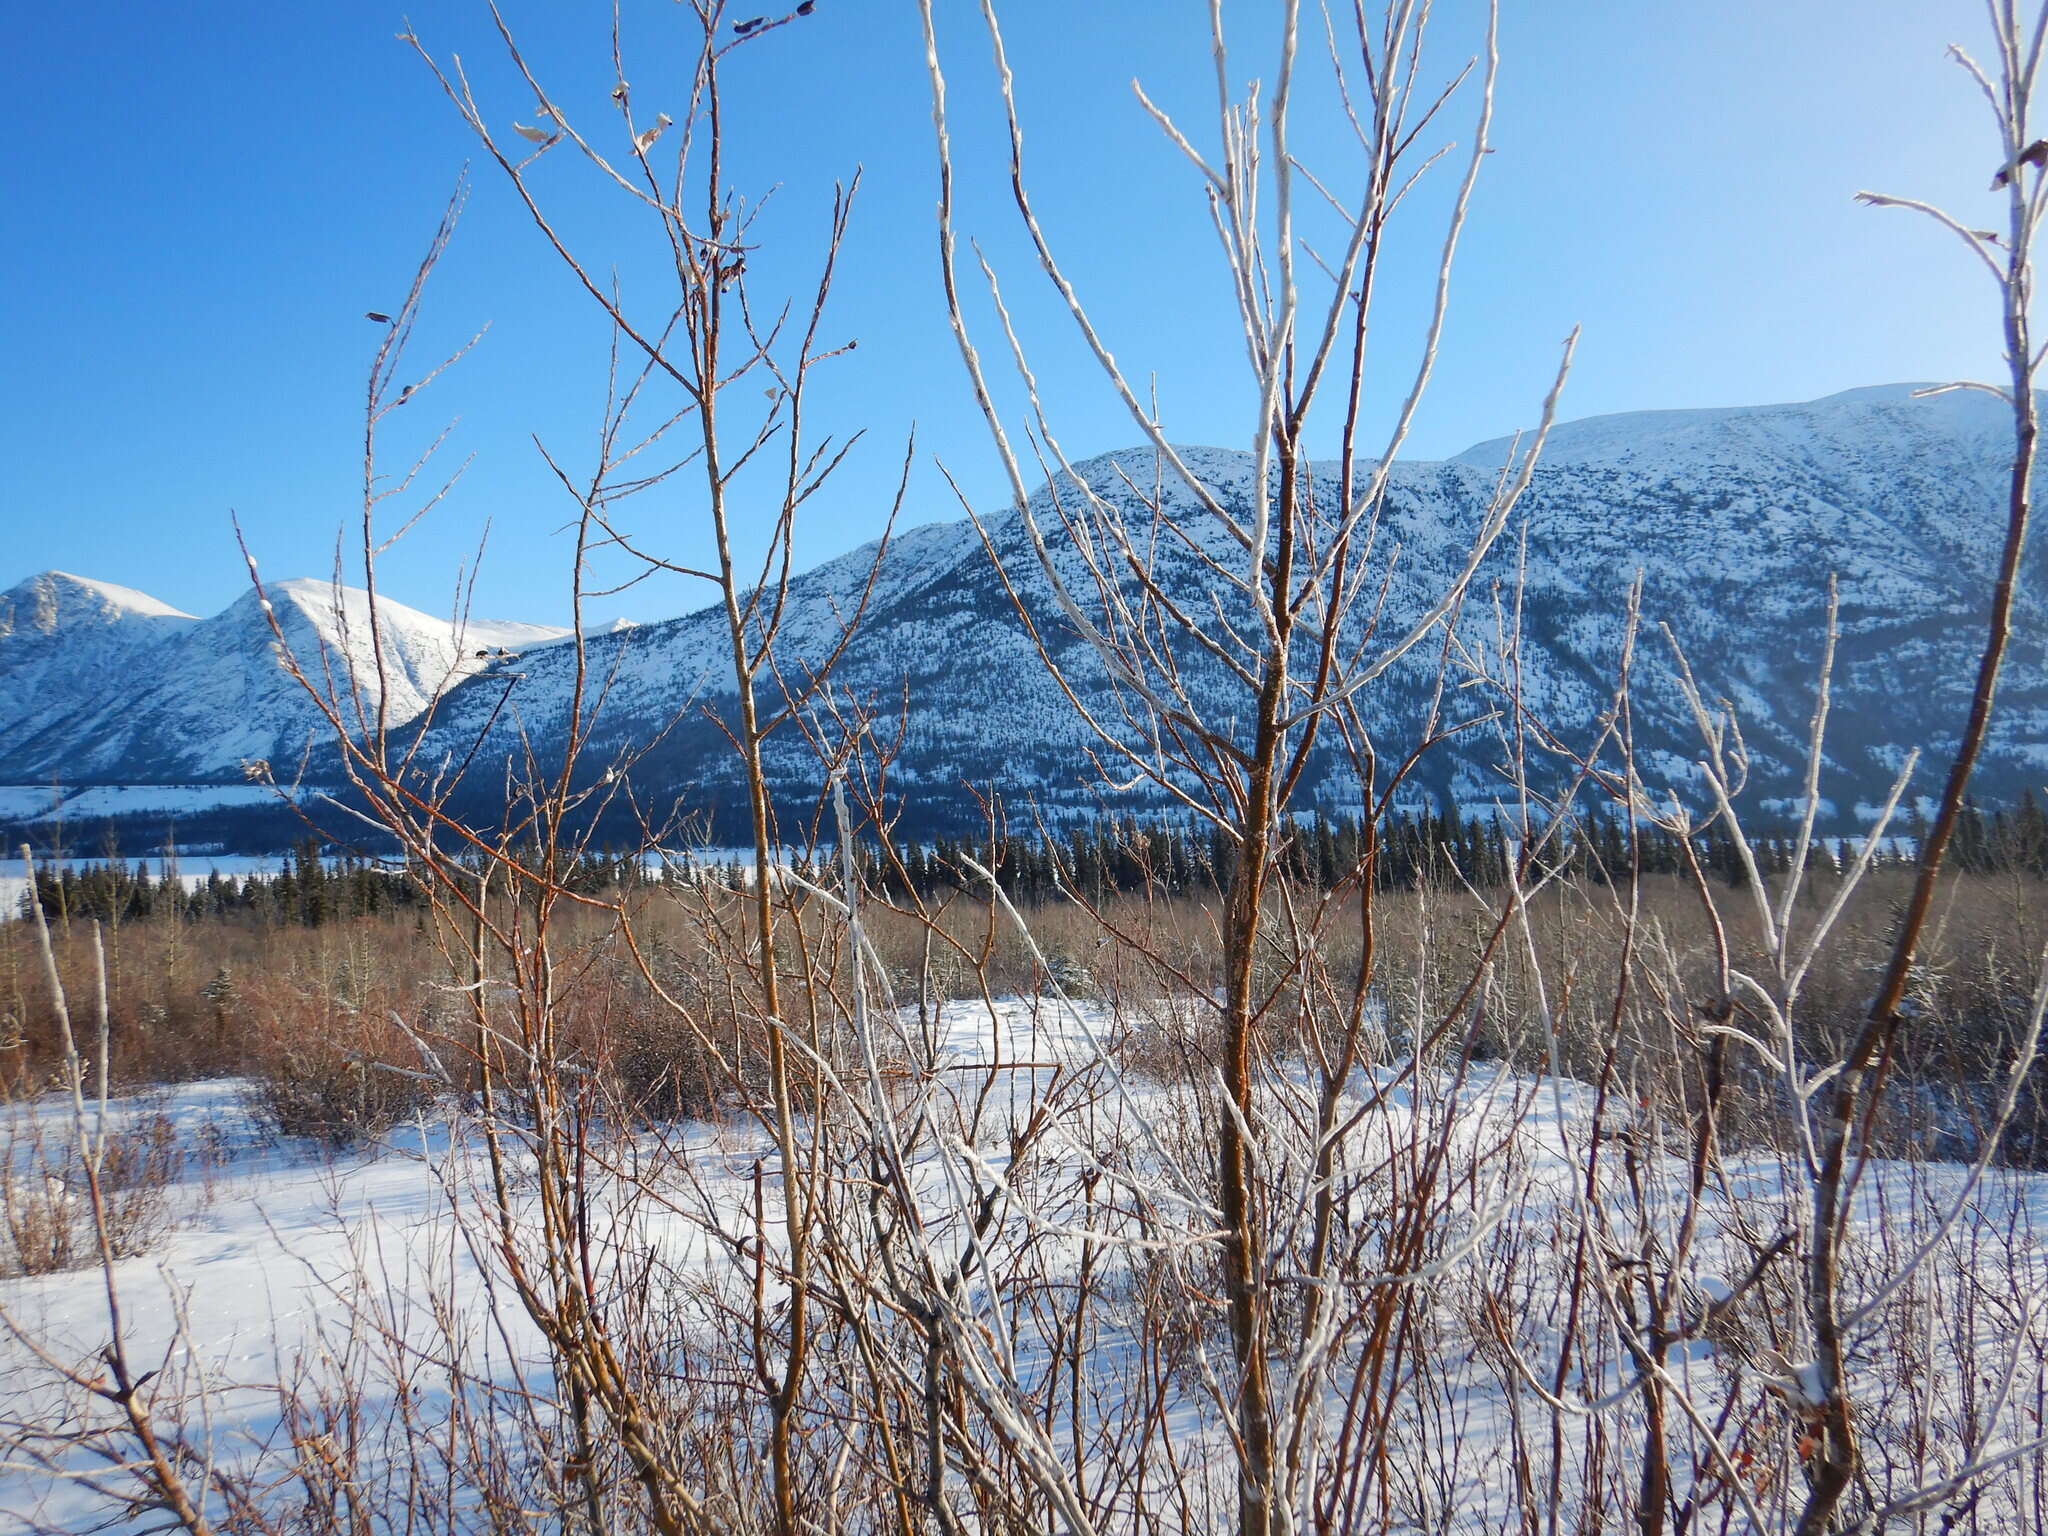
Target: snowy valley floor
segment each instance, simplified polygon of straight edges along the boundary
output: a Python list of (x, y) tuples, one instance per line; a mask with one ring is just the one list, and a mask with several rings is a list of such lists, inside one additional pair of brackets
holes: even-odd
[[(1447, 1168), (1418, 1260), (1357, 1282), (1359, 1301), (1402, 1292), (1406, 1347), (1428, 1357), (1396, 1367), (1398, 1410), (1380, 1427), (1373, 1529), (1426, 1531), (1580, 1528), (1591, 1510), (1624, 1517), (1639, 1493), (1643, 1417), (1628, 1318), (1643, 1252), (1668, 1256), (1674, 1338), (1661, 1349), (1672, 1465), (1702, 1529), (1789, 1528), (1803, 1447), (1798, 1340), (1779, 1275), (1718, 1311), (1800, 1208), (1804, 1188), (1791, 1161), (1755, 1151), (1725, 1155), (1694, 1206), (1685, 1151), (1576, 1085), (1468, 1068), (1465, 1075), (1360, 1073), (1350, 1181), (1335, 1217), (1363, 1256), (1392, 1246), (1382, 1204), (1429, 1158)], [(484, 1217), (491, 1181), (473, 1120), (450, 1109), (341, 1155), (263, 1133), (239, 1082), (189, 1084), (110, 1105), (114, 1126), (161, 1126), (177, 1152), (167, 1231), (148, 1252), (112, 1265), (130, 1357), (161, 1373), (159, 1417), (186, 1435), (193, 1478), (273, 1501), (282, 1530), (493, 1529), (483, 1490), (450, 1493), (429, 1522), (414, 1438), (451, 1416), (466, 1381), (503, 1427), (464, 1430), (527, 1508), (530, 1530), (573, 1528), (544, 1499), (560, 1468), (509, 1464), (560, 1453), (521, 1440), (522, 1414), (560, 1414), (541, 1338), (519, 1307)], [(1223, 1334), (1196, 1314), (1188, 1337), (1166, 1341), (1152, 1301), (1163, 1265), (1201, 1292), (1199, 1191), (1173, 1192), (1213, 1144), (1202, 1092), (1110, 1070), (1101, 1054), (1120, 1025), (1105, 1009), (1045, 1000), (947, 1004), (920, 1044), (929, 1068), (877, 1112), (930, 1130), (905, 1178), (930, 1221), (923, 1254), (984, 1259), (967, 1302), (1025, 1407), (1080, 1467), (1146, 1437), (1152, 1478), (1099, 1505), (1100, 1529), (1209, 1530), (1225, 1522), (1232, 1459), (1218, 1388)], [(1904, 1502), (1964, 1467), (1998, 1462), (1898, 1528), (2040, 1530), (2043, 1298), (2048, 1296), (2048, 1176), (1876, 1162), (1857, 1189), (1851, 1292), (1872, 1301), (1858, 1360), (1874, 1457), (1867, 1503)], [(607, 1166), (636, 1176), (600, 1200), (620, 1266), (647, 1292), (635, 1317), (675, 1336), (671, 1375), (716, 1379), (718, 1321), (748, 1298), (748, 1230), (773, 1230), (781, 1198), (774, 1140), (750, 1122), (681, 1125), (632, 1137)], [(0, 1280), (13, 1337), (0, 1338), (0, 1532), (163, 1529), (162, 1511), (121, 1507), (122, 1476), (72, 1437), (93, 1407), (48, 1368), (92, 1361), (110, 1335), (98, 1268)], [(1335, 1458), (1355, 1431), (1357, 1342), (1322, 1364), (1295, 1338), (1274, 1345), (1282, 1380), (1308, 1384), (1307, 1454)], [(47, 1176), (73, 1111), (55, 1097), (11, 1109), (11, 1211), (79, 1198)], [(350, 1486), (347, 1516), (310, 1514), (321, 1481)], [(1059, 1297), (1094, 1298), (1079, 1352)], [(320, 1471), (340, 1423), (351, 1427), (348, 1473)], [(449, 1487), (478, 1475), (452, 1454), (435, 1463)], [(506, 1165), (514, 1186), (534, 1172), (517, 1152)], [(962, 1212), (997, 1211), (971, 1238)], [(961, 1491), (962, 1528), (984, 1528)], [(1076, 1275), (1117, 1273), (1079, 1292)]]

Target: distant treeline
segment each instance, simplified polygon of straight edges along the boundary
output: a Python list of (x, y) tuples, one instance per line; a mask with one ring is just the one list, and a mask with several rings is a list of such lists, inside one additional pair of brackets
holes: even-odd
[[(974, 866), (990, 870), (1010, 899), (1029, 906), (1071, 894), (1093, 901), (1128, 892), (1177, 897), (1212, 895), (1227, 881), (1234, 852), (1221, 835), (1185, 825), (1103, 817), (1087, 827), (975, 839), (947, 838), (888, 852), (864, 841), (858, 858), (865, 884), (889, 899), (931, 898), (984, 885)], [(300, 840), (277, 873), (209, 876), (198, 882), (116, 859), (36, 873), (37, 893), (52, 918), (94, 919), (108, 923), (164, 917), (191, 921), (238, 917), (260, 924), (309, 926), (423, 906), (420, 886), (403, 869), (323, 847), (311, 838)], [(1326, 890), (1368, 868), (1381, 891), (1449, 881), (1485, 888), (1504, 884), (1517, 843), (1498, 819), (1426, 813), (1385, 815), (1371, 830), (1359, 818), (1318, 814), (1295, 824), (1282, 861), (1286, 876), (1303, 885)], [(1749, 865), (1719, 823), (1694, 839), (1689, 859), (1683, 840), (1658, 826), (1636, 825), (1596, 808), (1551, 837), (1531, 858), (1536, 869), (1603, 882), (1640, 872), (1677, 875), (1694, 863), (1710, 877), (1735, 886), (1747, 881)], [(1987, 814), (1967, 805), (1950, 849), (1949, 867), (1964, 874), (2014, 873), (2048, 879), (2048, 817), (2028, 794), (2016, 808)], [(750, 880), (750, 861), (683, 856), (654, 863), (636, 853), (607, 850), (569, 860), (561, 878), (570, 889), (594, 893), (632, 885), (712, 882), (737, 888)], [(1790, 834), (1764, 837), (1751, 845), (1750, 862), (1766, 878), (1789, 869), (1796, 843)], [(1878, 859), (1894, 863), (1909, 858), (1927, 831), (1918, 814), (1904, 818)], [(1811, 851), (1819, 867), (1839, 868), (1855, 857), (1857, 843), (1843, 839), (1817, 839)], [(836, 862), (829, 851), (815, 860), (792, 859), (793, 872), (809, 883), (835, 884)]]
[[(110, 924), (161, 917), (191, 921), (241, 916), (261, 924), (319, 926), (328, 922), (422, 905), (419, 886), (404, 873), (346, 853), (324, 852), (316, 839), (301, 839), (277, 872), (228, 875), (210, 871), (203, 881), (186, 879), (175, 872), (175, 860), (138, 861), (132, 864), (117, 859), (60, 869), (38, 868), (35, 882), (37, 895), (51, 919), (88, 919)], [(23, 914), (29, 913), (24, 892)]]
[[(889, 859), (865, 850), (867, 881), (888, 894), (927, 897), (971, 884), (963, 854), (991, 871), (1013, 899), (1038, 903), (1065, 891), (1094, 900), (1113, 893), (1144, 891), (1173, 896), (1211, 893), (1227, 882), (1233, 857), (1231, 845), (1218, 834), (1186, 826), (1109, 818), (1062, 833), (969, 840), (942, 838)], [(1378, 890), (1449, 881), (1488, 889), (1506, 883), (1518, 841), (1499, 819), (1425, 813), (1385, 815), (1371, 831), (1359, 818), (1318, 814), (1296, 824), (1281, 861), (1285, 875), (1301, 884), (1325, 890), (1369, 867)], [(1788, 870), (1797, 844), (1794, 833), (1766, 836), (1752, 843), (1747, 864), (1734, 840), (1718, 822), (1694, 838), (1689, 859), (1684, 839), (1656, 825), (1635, 824), (1597, 807), (1559, 827), (1530, 857), (1534, 871), (1567, 873), (1603, 883), (1630, 874), (1682, 874), (1694, 863), (1708, 876), (1735, 886), (1747, 882), (1750, 863), (1766, 878)], [(1979, 874), (2014, 870), (2048, 878), (2048, 820), (2029, 795), (2016, 810), (1986, 814), (1967, 806), (1950, 850), (1950, 869)], [(1917, 814), (1898, 823), (1877, 860), (1893, 864), (1909, 857), (1925, 837), (1926, 823)], [(1853, 860), (1861, 840), (1820, 838), (1809, 850), (1818, 866), (1839, 868)]]

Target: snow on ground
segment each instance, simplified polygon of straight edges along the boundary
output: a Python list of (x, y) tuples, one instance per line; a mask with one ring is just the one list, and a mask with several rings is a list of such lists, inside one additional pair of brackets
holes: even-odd
[[(277, 1400), (263, 1385), (281, 1381), (353, 1326), (355, 1284), (366, 1271), (394, 1313), (440, 1294), (462, 1315), (481, 1318), (490, 1311), (477, 1265), (454, 1239), (453, 1205), (465, 1199), (481, 1167), (479, 1148), (456, 1138), (445, 1120), (399, 1128), (374, 1149), (334, 1155), (264, 1134), (252, 1116), (247, 1083), (216, 1080), (112, 1101), (109, 1123), (118, 1130), (164, 1115), (172, 1122), (186, 1161), (174, 1193), (177, 1226), (152, 1253), (116, 1264), (133, 1358), (155, 1363), (166, 1356), (181, 1323), (200, 1373), (222, 1389), (211, 1420), (214, 1449), (226, 1462), (277, 1435)], [(1092, 1057), (1090, 1019), (1006, 1000), (992, 1017), (980, 1003), (946, 1003), (934, 1024), (941, 1081), (953, 1070), (1001, 1082), (991, 1126), (1002, 1123), (1002, 1103), (1020, 1103), (1039, 1074)], [(0, 1279), (0, 1311), (68, 1359), (87, 1359), (106, 1342), (103, 1295), (88, 1273)], [(774, 1150), (757, 1126), (694, 1124), (664, 1144), (688, 1158), (692, 1180), (744, 1210), (753, 1172)], [(29, 1529), (19, 1511), (62, 1529), (83, 1528), (97, 1506), (81, 1492), (23, 1472), (0, 1470), (0, 1536)], [(28, 1172), (34, 1151), (29, 1126), (45, 1148), (56, 1148), (72, 1124), (70, 1100), (54, 1094), (27, 1106), (0, 1106), (0, 1163), (10, 1148), (16, 1179)], [(0, 1334), (0, 1420), (10, 1416), (29, 1376), (17, 1344)], [(670, 1220), (671, 1259), (702, 1253), (702, 1233)], [(521, 1317), (505, 1335), (538, 1360), (544, 1353)], [(111, 1527), (140, 1531), (150, 1520)]]
[[(107, 817), (146, 814), (187, 814), (200, 811), (280, 803), (280, 791), (265, 784), (231, 785), (90, 785), (67, 796), (60, 809), (65, 818)], [(289, 800), (294, 792), (286, 788), (281, 794)]]
[(66, 792), (48, 785), (0, 785), (0, 819), (26, 819), (43, 815), (62, 802)]
[[(278, 1402), (264, 1384), (281, 1382), (359, 1325), (366, 1294), (385, 1315), (424, 1323), (434, 1301), (487, 1336), (484, 1319), (512, 1317), (490, 1348), (526, 1354), (528, 1381), (540, 1379), (538, 1340), (506, 1296), (491, 1297), (474, 1257), (458, 1239), (455, 1209), (474, 1192), (481, 1156), (453, 1119), (404, 1126), (372, 1150), (332, 1156), (260, 1133), (241, 1083), (212, 1081), (115, 1102), (117, 1126), (167, 1115), (187, 1156), (175, 1193), (177, 1227), (155, 1252), (117, 1264), (134, 1359), (162, 1359), (181, 1319), (194, 1363), (219, 1391), (208, 1433), (224, 1463), (278, 1434)], [(1104, 1146), (1171, 1143), (1189, 1108), (1186, 1091), (1137, 1078), (1121, 1085), (1102, 1073), (1100, 1050), (1119, 1023), (1099, 1004), (1076, 1007), (1048, 999), (944, 1003), (932, 1019), (905, 1008), (892, 1025), (932, 1066), (921, 1111), (956, 1112), (988, 1174), (1005, 1168), (1010, 1135), (1056, 1085), (1089, 1078), (1063, 1159), (1092, 1161)], [(1475, 1155), (1504, 1131), (1515, 1143), (1493, 1196), (1475, 1195), (1481, 1223), (1516, 1220), (1556, 1234), (1579, 1186), (1595, 1096), (1581, 1085), (1479, 1070), (1458, 1085), (1361, 1073), (1358, 1091), (1390, 1087), (1381, 1105), (1390, 1148), (1424, 1112), (1416, 1097), (1441, 1090), (1458, 1106), (1457, 1143)], [(661, 1145), (707, 1210), (724, 1210), (742, 1227), (773, 1145), (755, 1124), (679, 1126)], [(0, 1309), (65, 1359), (87, 1359), (105, 1342), (106, 1327), (100, 1290), (78, 1273), (0, 1280)], [(1507, 1510), (1502, 1460), (1484, 1449), (1511, 1421), (1499, 1384), (1469, 1355), (1446, 1378), (1458, 1380), (1460, 1433), (1480, 1441), (1453, 1530), (1488, 1530)], [(1876, 1164), (1859, 1197), (1861, 1223), (1875, 1227), (1906, 1209), (1939, 1207), (1961, 1186), (1962, 1168)], [(57, 1529), (83, 1529), (90, 1500), (44, 1476), (0, 1467), (0, 1535), (29, 1528), (8, 1512), (29, 1510)], [(1988, 1180), (1984, 1198), (2011, 1211), (2008, 1229), (2027, 1245), (2014, 1276), (2048, 1277), (2034, 1234), (2048, 1229), (2048, 1176), (2003, 1173)], [(31, 1152), (22, 1128), (34, 1127), (49, 1146), (69, 1122), (69, 1101), (54, 1097), (0, 1111), (0, 1149), (11, 1148), (17, 1175)], [(1221, 1445), (1197, 1394), (1172, 1413), (1191, 1466), (1221, 1465)], [(701, 1225), (659, 1214), (673, 1262), (718, 1273), (730, 1260), (710, 1247)], [(1769, 1156), (1728, 1160), (1730, 1198), (1780, 1188), (1783, 1163)], [(19, 1410), (31, 1376), (17, 1345), (0, 1334), (0, 1420)], [(1699, 1340), (1676, 1354), (1681, 1370), (1716, 1371), (1711, 1347)], [(1109, 1338), (1095, 1367), (1113, 1384), (1128, 1345)], [(912, 1171), (916, 1184), (940, 1196), (946, 1173), (933, 1161)], [(105, 1529), (137, 1532), (151, 1522), (140, 1517)], [(1707, 1268), (1702, 1290), (1723, 1287)]]
[(0, 820), (38, 820), (56, 817), (73, 820), (140, 815), (176, 815), (279, 803), (280, 798), (306, 797), (319, 791), (243, 783), (231, 784), (94, 785), (65, 787), (48, 785), (0, 785)]
[[(113, 1123), (134, 1124), (160, 1113), (170, 1115), (187, 1158), (175, 1195), (178, 1226), (155, 1252), (115, 1265), (133, 1357), (155, 1363), (168, 1358), (181, 1321), (197, 1367), (218, 1389), (212, 1417), (212, 1449), (226, 1461), (277, 1432), (276, 1398), (263, 1387), (287, 1379), (300, 1359), (318, 1355), (328, 1329), (348, 1330), (347, 1286), (369, 1252), (394, 1275), (431, 1282), (437, 1239), (446, 1236), (447, 1193), (437, 1181), (437, 1164), (450, 1150), (440, 1127), (403, 1128), (374, 1151), (329, 1157), (298, 1143), (271, 1143), (251, 1121), (240, 1082), (185, 1085), (168, 1095), (116, 1101)], [(0, 1309), (65, 1359), (88, 1359), (108, 1338), (102, 1298), (86, 1274), (74, 1273), (0, 1281)], [(57, 1529), (82, 1529), (98, 1504), (81, 1492), (20, 1471), (0, 1474), (0, 1534), (28, 1530), (27, 1514)], [(0, 1338), (0, 1413), (11, 1413), (26, 1373), (10, 1342)], [(70, 1111), (62, 1101), (44, 1100), (37, 1115), (47, 1138), (63, 1134)], [(462, 1299), (475, 1302), (473, 1267), (460, 1277)]]

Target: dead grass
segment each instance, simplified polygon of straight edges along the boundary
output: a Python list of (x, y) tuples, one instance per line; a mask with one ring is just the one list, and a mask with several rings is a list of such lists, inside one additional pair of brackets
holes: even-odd
[[(111, 1074), (124, 1087), (228, 1075), (249, 1077), (256, 1110), (277, 1132), (346, 1145), (419, 1111), (439, 1092), (474, 1086), (475, 1043), (430, 921), (400, 913), (309, 929), (242, 922), (132, 921), (108, 935)], [(1539, 979), (1555, 1020), (1558, 1067), (1683, 1112), (1702, 1092), (1697, 1016), (1715, 973), (1714, 939), (1697, 893), (1675, 877), (1650, 877), (1637, 894), (1636, 962), (1617, 996), (1627, 917), (1622, 890), (1590, 883), (1548, 888), (1531, 907), (1537, 954), (1494, 937), (1499, 893), (1440, 888), (1388, 892), (1374, 904), (1372, 987), (1382, 1054), (1459, 1046), (1534, 1073), (1550, 1069), (1550, 1048), (1538, 1023)], [(913, 1010), (939, 997), (1062, 993), (1111, 1005), (1126, 1065), (1161, 1079), (1207, 1078), (1217, 1059), (1203, 998), (1217, 986), (1214, 901), (1117, 896), (1093, 913), (1065, 903), (1031, 913), (1036, 951), (984, 901), (961, 893), (933, 904), (933, 921), (871, 903), (867, 924), (899, 1005)], [(565, 916), (579, 962), (563, 975), (556, 1007), (562, 1044), (648, 1119), (711, 1115), (759, 1096), (762, 1048), (743, 960), (754, 940), (740, 894), (716, 889), (644, 892), (635, 918), (659, 991), (615, 948), (603, 913)], [(2048, 885), (2023, 876), (1956, 876), (1945, 882), (1911, 1000), (1916, 1019), (1891, 1067), (1874, 1134), (1888, 1154), (1966, 1157), (2023, 1018), (2033, 955), (2048, 936)], [(1805, 1055), (1830, 1058), (1860, 1022), (1911, 875), (1880, 869), (1857, 892), (1801, 996)], [(0, 1045), (0, 1085), (29, 1092), (52, 1068), (55, 1030), (32, 976), (27, 929), (0, 924), (0, 1004), (20, 1025)], [(1723, 1131), (1736, 1141), (1774, 1142), (1784, 1122), (1777, 1082), (1746, 1061), (1732, 1062)], [(1322, 934), (1320, 960), (1334, 978), (1355, 978), (1366, 941), (1355, 898), (1342, 898)], [(815, 903), (798, 902), (781, 938), (787, 978), (814, 974), (794, 950), (843, 944), (842, 932)], [(2026, 1167), (2048, 1159), (2048, 1084), (2028, 1094), (2005, 1155)], [(1758, 926), (1746, 892), (1719, 892), (1732, 964), (1759, 969)], [(66, 984), (84, 988), (89, 960), (83, 931), (55, 936)], [(1816, 911), (1834, 895), (1834, 875), (1819, 871), (1800, 897)], [(813, 1029), (833, 1028), (823, 991), (798, 999)], [(1274, 1050), (1299, 1048), (1277, 1020)]]

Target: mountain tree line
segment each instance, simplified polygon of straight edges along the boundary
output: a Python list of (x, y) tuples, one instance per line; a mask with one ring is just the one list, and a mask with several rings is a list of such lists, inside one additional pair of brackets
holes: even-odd
[[(35, 897), (52, 920), (89, 920), (112, 924), (156, 918), (186, 921), (239, 918), (262, 925), (319, 927), (329, 923), (419, 906), (419, 889), (407, 875), (350, 852), (324, 853), (317, 839), (299, 841), (275, 873), (224, 874), (216, 870), (188, 883), (171, 859), (159, 860), (154, 874), (148, 861), (127, 862), (116, 859), (60, 868), (40, 867), (35, 872)], [(21, 911), (29, 912), (29, 896), (24, 891)]]
[[(1233, 849), (1220, 835), (1176, 823), (1108, 816), (1080, 825), (969, 838), (942, 837), (886, 855), (864, 844), (858, 860), (868, 887), (894, 899), (974, 890), (981, 882), (968, 861), (990, 870), (1009, 899), (1027, 907), (1073, 895), (1095, 902), (1113, 895), (1211, 897), (1227, 883)], [(298, 842), (278, 872), (181, 879), (171, 861), (107, 861), (36, 872), (36, 890), (47, 914), (111, 924), (161, 917), (187, 921), (236, 918), (270, 926), (313, 926), (421, 907), (419, 886), (408, 872), (347, 851), (326, 854), (316, 839)], [(1327, 891), (1369, 866), (1380, 892), (1446, 882), (1489, 890), (1505, 883), (1515, 847), (1500, 820), (1435, 811), (1394, 812), (1381, 817), (1371, 834), (1358, 816), (1319, 814), (1294, 826), (1280, 865), (1296, 885)], [(1538, 869), (1607, 884), (1634, 868), (1646, 875), (1673, 875), (1689, 867), (1682, 840), (1658, 825), (1627, 826), (1621, 817), (1596, 809), (1583, 816), (1533, 861)], [(2030, 793), (2013, 806), (1986, 812), (1972, 802), (1960, 817), (1951, 858), (1962, 874), (2048, 877), (2048, 815)], [(564, 888), (595, 894), (636, 884), (747, 886), (751, 873), (738, 863), (681, 856), (653, 869), (635, 852), (586, 851), (565, 871)], [(1746, 883), (1750, 863), (1767, 879), (1789, 869), (1796, 846), (1791, 835), (1758, 837), (1747, 862), (1718, 822), (1693, 841), (1692, 858), (1705, 873), (1733, 887)], [(1926, 831), (1916, 813), (1877, 862), (1908, 860)], [(836, 879), (831, 856), (791, 859), (794, 874), (810, 884)], [(1855, 839), (1822, 839), (1815, 852), (1840, 869), (1855, 858)]]

